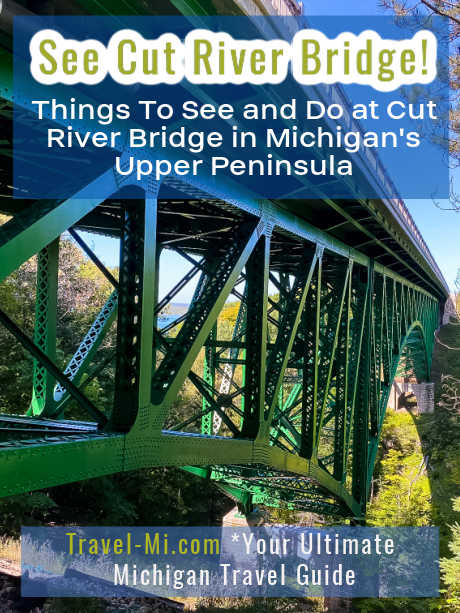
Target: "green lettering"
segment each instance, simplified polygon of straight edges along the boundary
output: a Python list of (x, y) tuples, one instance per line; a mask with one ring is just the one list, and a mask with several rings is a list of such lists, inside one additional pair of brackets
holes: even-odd
[[(320, 69), (320, 61), (318, 57), (319, 52), (320, 48), (319, 42), (313, 39), (307, 39), (302, 41), (302, 74), (306, 75), (309, 74), (317, 74)], [(309, 69), (310, 60), (314, 60), (314, 69)], [(313, 46), (313, 51), (309, 53), (309, 45)]]
[(159, 554), (159, 533), (155, 533), (153, 540), (151, 538), (149, 533), (145, 533), (145, 552), (147, 555), (150, 554)]
[(401, 54), (401, 72), (404, 74), (410, 74), (414, 73), (415, 69), (415, 52), (411, 49), (405, 49)]
[(394, 72), (391, 68), (393, 61), (393, 56), (396, 50), (382, 49), (379, 54), (379, 67), (378, 80), (380, 81), (387, 82), (393, 80), (394, 76)]
[(98, 66), (98, 52), (94, 49), (88, 49), (84, 55), (84, 72), (89, 75), (97, 74)]
[[(203, 62), (205, 71), (208, 75), (212, 74), (209, 58), (212, 50), (212, 46), (210, 42), (206, 40), (202, 39), (196, 39), (194, 42), (194, 74), (197, 75), (201, 74), (200, 63)], [(206, 49), (203, 53), (200, 50), (201, 45), (205, 45)]]
[(41, 72), (45, 74), (50, 75), (55, 73), (57, 68), (57, 63), (53, 56), (46, 51), (45, 46), (49, 45), (53, 50), (56, 49), (56, 43), (51, 39), (45, 39), (40, 44), (40, 51), (44, 58), (50, 62), (51, 68), (47, 69), (45, 64), (40, 64), (40, 68)]
[(263, 74), (265, 71), (265, 54), (263, 50), (257, 49), (259, 50), (254, 50), (251, 54), (251, 70), (253, 74)]
[(130, 51), (134, 53), (136, 50), (136, 46), (133, 40), (125, 39), (119, 42), (118, 49), (118, 69), (121, 74), (128, 75), (133, 74), (136, 68), (136, 62), (132, 61), (129, 68), (125, 68), (123, 63), (124, 57), (124, 46), (130, 47)]
[(68, 75), (75, 74), (77, 67), (76, 65), (77, 55), (76, 51), (73, 49), (66, 49), (63, 54), (63, 72)]

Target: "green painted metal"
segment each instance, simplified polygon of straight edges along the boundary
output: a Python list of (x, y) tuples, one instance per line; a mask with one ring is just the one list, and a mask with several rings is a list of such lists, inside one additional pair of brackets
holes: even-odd
[[(212, 329), (206, 346), (204, 352), (204, 358), (203, 377), (208, 386), (213, 389), (215, 385), (216, 355), (216, 349), (213, 343), (217, 340), (217, 327), (215, 324)], [(213, 435), (213, 428), (215, 412), (213, 410), (213, 405), (208, 401), (206, 397), (203, 397), (202, 404), (203, 413), (202, 417), (201, 430), (202, 434)]]
[[(56, 361), (56, 323), (59, 251), (59, 238), (39, 252), (37, 266), (36, 304), (34, 342), (51, 360)], [(41, 415), (49, 415), (52, 410), (54, 402), (53, 393), (55, 381), (39, 360), (34, 360), (33, 385), (32, 399), (29, 414), (34, 416)]]
[[(97, 351), (107, 331), (114, 321), (117, 313), (118, 297), (118, 292), (114, 291), (110, 296), (98, 314), (88, 332), (85, 336), (63, 372), (75, 385), (81, 385), (82, 378), (87, 375), (83, 382), (85, 386), (89, 383), (88, 368), (96, 356)], [(71, 396), (62, 385), (57, 384), (53, 391), (53, 403), (48, 414), (54, 416), (62, 415), (68, 402), (71, 400)], [(92, 374), (93, 376), (97, 376), (98, 369), (96, 368)], [(100, 366), (101, 368), (107, 364), (105, 359)], [(109, 360), (112, 361), (112, 355)]]
[[(34, 255), (38, 256), (34, 339), (30, 339), (0, 307), (0, 321), (32, 357), (34, 389), (22, 416), (0, 416), (5, 434), (0, 442), (0, 496), (4, 496), (96, 476), (151, 466), (177, 466), (214, 481), (247, 512), (255, 504), (280, 505), (363, 520), (381, 430), (391, 385), (397, 371), (420, 381), (429, 379), (434, 334), (447, 289), (438, 269), (401, 202), (356, 200), (338, 202), (324, 197), (318, 186), (310, 186), (315, 201), (276, 202), (258, 199), (235, 182), (170, 181), (181, 196), (174, 200), (163, 199), (160, 184), (143, 183), (144, 196), (136, 201), (111, 200), (120, 187), (111, 168), (96, 181), (101, 198), (89, 198), (88, 186), (64, 202), (37, 202), (3, 199), (0, 209), (13, 217), (0, 228), (0, 283)], [(56, 364), (56, 298), (58, 287), (58, 240), (67, 231), (115, 288), (63, 371)], [(119, 280), (115, 279), (79, 235), (79, 229), (102, 233), (120, 240)], [(167, 257), (168, 249), (177, 252), (193, 267), (163, 298), (159, 299), (160, 253)], [(85, 386), (105, 368), (114, 368), (113, 405), (108, 413), (85, 395)], [(187, 313), (160, 330), (158, 316), (198, 274), (199, 280)], [(87, 12), (118, 14), (145, 13), (145, 6), (136, 0), (120, 0), (108, 9), (95, 0), (79, 0)], [(222, 2), (176, 0), (166, 6), (194, 16), (224, 10)], [(9, 111), (13, 100), (9, 52), (0, 52), (0, 94)], [(109, 357), (101, 351), (101, 344), (117, 318), (116, 347)], [(222, 312), (229, 300), (239, 303), (232, 331), (223, 322)], [(65, 420), (71, 398), (92, 422)], [(176, 406), (185, 388), (201, 398), (197, 406)], [(16, 108), (29, 109), (34, 89), (15, 96)], [(243, 2), (228, 4), (234, 14), (245, 10)], [(62, 87), (55, 96), (66, 98)], [(376, 170), (367, 169), (371, 181)]]
[[(378, 441), (391, 384), (400, 363), (408, 376), (427, 381), (435, 329), (439, 314), (439, 299), (370, 259), (334, 243), (290, 231), (274, 215), (258, 217), (220, 199), (164, 200), (158, 187), (142, 200), (111, 205), (111, 215), (118, 219), (120, 243), (120, 269), (118, 285), (62, 374), (52, 361), (56, 310), (50, 311), (56, 291), (56, 260), (44, 257), (57, 246), (44, 247), (42, 233), (28, 234), (35, 238), (25, 257), (35, 248), (39, 255), (35, 340), (28, 339), (3, 312), (1, 321), (32, 355), (48, 383), (47, 394), (54, 412), (58, 406), (61, 418), (49, 425), (42, 410), (35, 413), (47, 431), (39, 436), (36, 421), (7, 421), (9, 433), (0, 445), (1, 494), (5, 495), (96, 475), (154, 465), (188, 466), (193, 473), (212, 478), (246, 510), (259, 502), (363, 519)], [(100, 344), (118, 313), (115, 355), (114, 405), (110, 415), (105, 415), (84, 396), (85, 379), (101, 367)], [(158, 299), (159, 250), (167, 250), (169, 237), (175, 232), (178, 240), (173, 247), (192, 263), (193, 269), (162, 299)], [(158, 328), (156, 316), (199, 271), (201, 275), (187, 313), (165, 331)], [(64, 412), (70, 397), (100, 423), (84, 435), (69, 431)], [(194, 386), (202, 398), (201, 410), (183, 407), (183, 420), (165, 429), (183, 385)], [(53, 206), (40, 218), (31, 210), (30, 224), (35, 225), (50, 214), (56, 216), (56, 233), (80, 225), (79, 213), (62, 204), (62, 219)], [(192, 221), (209, 216), (228, 228), (225, 238), (203, 239)], [(21, 232), (10, 233), (15, 217), (0, 228), (0, 236), (10, 253), (28, 230), (26, 214), (21, 213)], [(221, 315), (228, 299), (239, 303), (234, 321), (224, 324)], [(32, 406), (37, 407), (40, 395), (35, 387)], [(88, 221), (88, 208), (82, 204), (80, 215)], [(186, 211), (186, 222), (170, 221)], [(50, 468), (63, 461), (67, 471)], [(27, 430), (27, 443), (18, 432)], [(104, 203), (90, 205), (96, 212)], [(83, 456), (86, 473), (80, 470)]]

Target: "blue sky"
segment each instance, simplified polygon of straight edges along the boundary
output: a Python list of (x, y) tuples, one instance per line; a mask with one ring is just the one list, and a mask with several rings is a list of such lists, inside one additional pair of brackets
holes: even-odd
[[(431, 200), (415, 201), (410, 200), (406, 203), (420, 231), (445, 277), (449, 286), (453, 288), (457, 272), (460, 267), (460, 212), (440, 210)], [(446, 207), (450, 206), (448, 202), (439, 202), (440, 206)], [(460, 181), (456, 180), (457, 191), (460, 187)]]
[[(407, 200), (406, 203), (418, 227), (451, 288), (453, 286), (457, 271), (460, 267), (460, 214), (450, 210), (442, 210), (435, 205), (432, 200)], [(305, 14), (328, 15), (381, 15), (386, 13), (378, 5), (378, 1), (368, 0), (354, 0), (350, 1), (338, 0), (303, 0)], [(190, 267), (178, 256), (169, 252), (168, 257), (163, 259), (162, 273), (161, 277), (169, 282), (160, 283), (160, 295), (174, 284), (174, 280), (180, 278)], [(107, 265), (115, 267), (118, 263), (118, 251), (111, 239), (87, 237), (94, 246), (100, 256)], [(193, 290), (192, 286), (180, 294), (176, 300), (185, 302), (190, 300)], [(460, 171), (453, 172), (454, 190), (460, 194)], [(449, 202), (441, 201), (440, 207), (449, 207)]]
[[(452, 288), (456, 276), (457, 270), (460, 266), (460, 212), (439, 210), (432, 200), (407, 200), (406, 203), (415, 221), (434, 257), (441, 269), (448, 283)], [(384, 11), (376, 0), (303, 0), (304, 12), (307, 15), (389, 15), (389, 11)], [(458, 170), (452, 174), (454, 188), (454, 192), (460, 194), (460, 171)], [(440, 206), (449, 208), (449, 202), (441, 201)]]
[(386, 13), (378, 6), (378, 2), (371, 0), (303, 0), (304, 14), (308, 16), (309, 14), (324, 15), (344, 15), (348, 16), (355, 15), (361, 16), (366, 15), (380, 15)]
[[(449, 286), (453, 288), (457, 272), (460, 267), (460, 214), (450, 210), (441, 210), (430, 200), (410, 201), (406, 203), (433, 256), (440, 267)], [(172, 252), (168, 251), (162, 259), (161, 265), (160, 288), (160, 296), (170, 289), (190, 267), (181, 257)], [(112, 239), (86, 234), (85, 239), (93, 246), (106, 265), (111, 266), (118, 266), (118, 244)], [(193, 293), (194, 285), (190, 284), (175, 300), (179, 302), (189, 302)], [(440, 202), (440, 206), (449, 206), (449, 202)], [(460, 186), (459, 180), (456, 186)]]

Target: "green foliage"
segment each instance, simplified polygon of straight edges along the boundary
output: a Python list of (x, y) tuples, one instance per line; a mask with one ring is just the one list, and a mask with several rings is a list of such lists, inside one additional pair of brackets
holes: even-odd
[[(422, 415), (416, 418), (404, 413), (388, 412), (384, 424), (376, 471), (376, 491), (369, 507), (369, 519), (375, 524), (398, 525), (420, 525), (427, 523), (440, 527), (441, 575), (443, 583), (442, 597), (438, 599), (366, 599), (355, 601), (355, 607), (360, 613), (397, 612), (427, 612), (452, 613), (460, 611), (460, 527), (458, 516), (460, 509), (460, 423), (455, 413), (449, 410), (450, 404), (442, 384), (443, 374), (460, 379), (460, 352), (450, 350), (445, 346), (460, 347), (460, 325), (450, 324), (441, 328), (438, 334), (441, 342), (436, 345), (432, 368), (432, 379), (435, 383), (437, 405), (434, 414)], [(428, 479), (417, 472), (418, 463), (423, 455), (428, 460), (430, 493)], [(454, 496), (454, 506), (450, 504)]]
[(460, 267), (457, 271), (457, 273), (455, 281), (455, 291), (456, 289), (455, 298), (455, 304), (457, 312), (460, 316)]
[[(382, 429), (381, 441), (375, 474), (376, 480), (374, 495), (368, 507), (367, 521), (370, 525), (383, 526), (416, 526), (429, 525), (431, 521), (431, 501), (430, 482), (426, 473), (419, 435), (412, 416), (408, 413), (388, 410)], [(353, 602), (358, 613), (425, 613), (438, 610), (438, 601), (430, 599), (359, 599)]]
[(420, 442), (418, 433), (411, 415), (404, 411), (398, 412), (391, 410), (387, 412), (382, 429), (381, 442), (381, 457), (387, 450), (394, 449), (401, 452), (414, 453), (420, 450)]
[[(456, 323), (451, 323), (440, 328), (438, 335), (439, 342), (436, 346), (435, 357), (433, 361), (431, 376), (433, 381), (440, 383), (442, 375), (451, 375), (458, 378), (460, 377), (460, 351), (449, 349), (449, 347), (460, 347), (460, 326)], [(438, 384), (436, 391), (437, 401), (439, 399), (441, 388)]]
[(274, 524), (278, 524), (291, 525), (298, 524), (299, 516), (298, 511), (293, 510), (284, 505), (277, 508), (270, 508), (268, 509), (270, 516), (270, 523)]
[(431, 517), (431, 496), (429, 480), (425, 469), (424, 460), (418, 435), (412, 417), (406, 413), (396, 413), (392, 411), (388, 411), (382, 431), (380, 459), (377, 474), (377, 492), (368, 507), (368, 522), (373, 525), (384, 526), (420, 526), (429, 524)]
[(129, 472), (73, 483), (49, 489), (49, 494), (58, 507), (59, 523), (74, 523), (77, 516), (80, 525), (203, 525), (216, 523), (217, 519), (229, 506), (229, 500), (219, 492), (213, 484), (175, 468), (157, 468)]
[(0, 499), (0, 531), (2, 535), (7, 537), (14, 536), (16, 537), (20, 535), (21, 525), (39, 525), (48, 520), (57, 506), (53, 499), (46, 492), (31, 492), (26, 494)]
[[(460, 612), (460, 524), (456, 522), (451, 526), (452, 536), (448, 546), (452, 557), (440, 559), (440, 565), (441, 573), (443, 581), (446, 587), (446, 605), (451, 613)], [(453, 510), (460, 513), (460, 497), (453, 499)]]
[(219, 613), (223, 611), (232, 611), (236, 613), (313, 613), (319, 613), (324, 611), (324, 604), (322, 598), (313, 599), (277, 598), (215, 598), (207, 598), (205, 599), (200, 599), (198, 605), (195, 609), (196, 613)]
[(217, 524), (233, 503), (211, 483), (177, 469), (169, 468), (157, 468), (129, 472), (77, 482), (49, 489), (43, 492), (33, 492), (0, 500), (0, 532), (5, 536), (19, 536), (21, 525), (43, 525), (51, 521), (63, 525), (71, 524), (76, 522), (80, 525), (162, 525), (176, 526)]
[(406, 455), (395, 450), (390, 450), (382, 463), (382, 469), (385, 475), (381, 480), (379, 492), (375, 500), (369, 505), (368, 520), (370, 524), (381, 526), (421, 526), (430, 524), (431, 496), (428, 478), (424, 470), (423, 461), (419, 454)]
[(240, 303), (235, 301), (236, 302), (230, 302), (226, 303), (223, 309), (219, 318), (224, 321), (229, 322), (233, 326), (236, 320), (239, 308)]
[[(57, 362), (63, 368), (71, 357), (89, 328), (96, 315), (110, 294), (111, 288), (109, 283), (73, 242), (65, 239), (60, 242), (58, 302), (57, 315)], [(31, 398), (32, 378), (31, 359), (21, 346), (2, 326), (0, 330), (0, 410), (7, 413), (22, 414), (27, 408)], [(33, 336), (37, 258), (33, 257), (10, 275), (0, 286), (0, 305), (27, 335)], [(108, 407), (109, 399), (103, 390), (105, 374), (93, 381), (88, 391), (92, 400), (97, 400), (97, 406), (103, 409)], [(74, 404), (70, 404), (68, 417), (87, 420), (88, 416), (76, 408)], [(100, 350), (105, 352), (114, 342), (114, 332), (108, 334)]]
[(360, 613), (426, 613), (439, 611), (437, 602), (431, 599), (408, 599), (387, 598), (383, 599), (358, 599), (354, 601), (356, 609)]
[[(451, 324), (442, 327), (439, 332), (439, 338), (442, 344), (437, 344), (433, 361), (432, 378), (435, 383), (437, 407), (434, 415), (427, 415), (422, 417), (420, 427), (422, 434), (425, 454), (429, 456), (433, 504), (433, 523), (440, 527), (440, 543), (441, 555), (447, 557), (450, 553), (447, 544), (452, 536), (449, 526), (459, 520), (459, 515), (452, 506), (451, 499), (460, 496), (460, 421), (451, 409), (449, 399), (445, 397), (447, 389), (442, 384), (443, 376), (448, 375), (460, 380), (460, 351), (454, 351), (447, 349), (444, 345), (455, 347), (460, 347), (460, 325)], [(455, 393), (460, 394), (460, 389)]]
[(102, 600), (93, 598), (52, 598), (47, 600), (43, 609), (44, 613), (82, 613), (83, 611), (86, 613), (103, 613), (107, 611), (107, 608)]

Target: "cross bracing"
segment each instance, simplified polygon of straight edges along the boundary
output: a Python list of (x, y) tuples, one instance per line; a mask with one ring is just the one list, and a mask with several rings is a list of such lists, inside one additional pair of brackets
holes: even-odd
[[(38, 253), (36, 326), (33, 339), (25, 335), (8, 314), (0, 310), (0, 321), (34, 358), (34, 384), (28, 417), (5, 417), (0, 453), (3, 495), (93, 476), (154, 465), (183, 466), (204, 477), (210, 477), (247, 507), (252, 503), (278, 504), (362, 518), (391, 383), (402, 358), (407, 373), (421, 381), (428, 379), (434, 335), (439, 315), (440, 298), (309, 224), (269, 204), (269, 213), (260, 210), (261, 203), (245, 202), (244, 209), (215, 197), (161, 199), (161, 185), (138, 200), (109, 199), (77, 206), (70, 200), (45, 209), (39, 219), (33, 206), (28, 227), (27, 209), (0, 227), (1, 253), (16, 253), (15, 267)], [(90, 220), (109, 216), (110, 226), (102, 229), (120, 240), (119, 279), (104, 271), (116, 287), (62, 372), (55, 364), (56, 328), (55, 305), (58, 282), (56, 272), (60, 236), (68, 230), (79, 240), (81, 229), (91, 229)], [(108, 412), (85, 396), (85, 379), (111, 360), (115, 370), (112, 410)], [(174, 250), (190, 267), (160, 300), (156, 290), (161, 272), (159, 253)], [(195, 283), (194, 296), (186, 312), (161, 330), (156, 324), (156, 317), (188, 283)], [(186, 384), (202, 399), (178, 416), (174, 404)], [(87, 413), (87, 422), (69, 422), (65, 413), (70, 398)], [(109, 356), (99, 350), (100, 342), (117, 320), (116, 345)], [(235, 317), (223, 327), (222, 315), (230, 301), (235, 305)], [(2, 257), (2, 279), (12, 271), (10, 261)], [(86, 242), (78, 240), (87, 255), (92, 251)]]
[[(0, 229), (0, 283), (37, 255), (37, 280), (34, 334), (29, 336), (0, 304), (0, 323), (32, 358), (33, 384), (30, 401), (14, 415), (0, 415), (0, 492), (2, 496), (112, 473), (152, 466), (179, 466), (213, 480), (245, 509), (258, 502), (363, 519), (380, 432), (392, 382), (398, 369), (418, 381), (428, 380), (435, 332), (447, 290), (441, 274), (401, 200), (329, 199), (312, 187), (312, 200), (256, 200), (237, 184), (201, 184), (170, 178), (167, 197), (158, 183), (143, 183), (138, 200), (126, 200), (112, 169), (93, 180), (100, 198), (91, 184), (64, 201), (33, 201), (11, 197), (11, 118), (13, 102), (35, 138), (37, 128), (25, 96), (13, 98), (8, 14), (0, 17), (3, 32), (0, 68), (0, 124), (4, 141), (0, 153), (0, 211), (12, 216)], [(59, 251), (61, 238), (67, 231), (114, 288), (65, 367), (56, 364), (56, 297), (59, 290)], [(114, 278), (81, 235), (82, 230), (118, 239), (120, 245), (119, 274)], [(173, 283), (164, 297), (157, 297), (162, 258), (173, 251), (189, 265), (188, 273)], [(187, 312), (161, 329), (156, 318), (189, 283), (195, 288)], [(105, 369), (113, 370), (111, 409), (88, 397), (86, 386)], [(175, 402), (187, 385), (199, 399), (178, 416)], [(215, 10), (206, 3), (173, 3), (181, 11), (207, 15)], [(100, 346), (116, 324), (116, 343), (108, 354)], [(70, 404), (77, 405), (85, 420), (67, 419)], [(235, 303), (235, 318), (222, 324), (228, 301)], [(44, 172), (53, 173), (52, 160), (36, 160)], [(87, 0), (84, 11), (98, 12), (98, 5)], [(70, 13), (78, 13), (78, 3), (64, 3)], [(145, 12), (145, 7), (130, 2), (133, 12)], [(229, 12), (238, 12), (238, 3), (228, 3)], [(374, 180), (375, 168), (368, 167), (369, 180)]]

